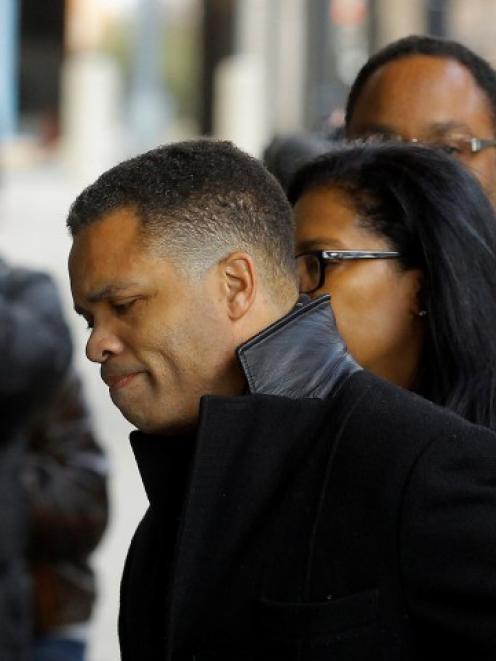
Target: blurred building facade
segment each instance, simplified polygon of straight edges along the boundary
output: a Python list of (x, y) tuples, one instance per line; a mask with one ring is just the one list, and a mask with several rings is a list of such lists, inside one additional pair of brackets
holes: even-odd
[[(12, 142), (41, 144), (45, 154), (33, 163), (23, 154), (4, 160), (0, 180), (0, 241), (2, 253), (53, 273), (61, 287), (68, 315), (72, 310), (65, 265), (69, 242), (63, 222), (69, 203), (85, 184), (122, 157), (157, 143), (203, 134), (229, 138), (257, 156), (274, 134), (338, 127), (350, 82), (368, 55), (392, 40), (416, 32), (457, 38), (496, 65), (495, 0), (47, 0), (0, 0), (0, 142), (10, 150)], [(116, 626), (120, 575), (131, 535), (146, 505), (137, 470), (125, 440), (129, 429), (110, 402), (96, 371), (83, 358), (85, 329), (73, 318), (73, 327), (82, 369), (100, 433), (115, 465), (111, 483), (114, 507), (108, 538), (95, 559), (101, 586), (90, 661), (103, 661), (118, 658)]]
[[(101, 145), (101, 132), (111, 135), (105, 122), (125, 124), (132, 151), (187, 134), (211, 134), (230, 138), (256, 154), (273, 133), (338, 125), (349, 86), (366, 57), (386, 43), (413, 32), (456, 38), (496, 63), (496, 46), (492, 33), (496, 12), (495, 0), (349, 0), (147, 0), (52, 0), (49, 4), (30, 0), (0, 0), (0, 23), (3, 63), (0, 104), (0, 137), (34, 126), (48, 140), (59, 132), (69, 133), (69, 140), (103, 121), (92, 144)], [(80, 97), (90, 104), (92, 93), (99, 100), (85, 122), (73, 114), (82, 111)], [(96, 55), (101, 66), (100, 79), (96, 73)], [(94, 71), (90, 74), (89, 55), (93, 56)], [(81, 85), (95, 85), (81, 94)]]
[[(222, 41), (230, 51), (224, 55), (230, 59), (243, 57), (247, 68), (247, 53), (251, 58), (250, 68), (258, 66), (259, 86), (262, 90), (257, 101), (265, 111), (251, 112), (256, 101), (246, 97), (242, 103), (236, 93), (236, 80), (232, 84), (231, 95), (238, 106), (242, 106), (249, 122), (260, 121), (259, 130), (264, 136), (296, 130), (325, 130), (339, 125), (343, 118), (342, 112), (350, 85), (362, 65), (371, 54), (389, 42), (413, 33), (427, 34), (459, 40), (496, 64), (496, 48), (492, 28), (496, 14), (496, 3), (492, 0), (477, 0), (469, 3), (464, 0), (307, 0), (229, 0), (214, 2), (203, 0), (207, 12), (216, 4), (216, 11), (230, 14), (230, 22), (224, 26), (234, 37), (230, 40), (224, 37)], [(236, 137), (231, 124), (224, 122), (226, 100), (214, 95), (214, 111), (208, 108), (202, 115), (202, 130)], [(231, 65), (233, 78), (240, 74), (241, 62), (238, 69)], [(213, 32), (203, 42), (208, 45), (214, 38)], [(216, 123), (216, 104), (221, 116)], [(256, 134), (254, 127), (250, 127), (249, 134)], [(226, 94), (225, 83), (219, 90)], [(258, 152), (254, 143), (251, 150)]]

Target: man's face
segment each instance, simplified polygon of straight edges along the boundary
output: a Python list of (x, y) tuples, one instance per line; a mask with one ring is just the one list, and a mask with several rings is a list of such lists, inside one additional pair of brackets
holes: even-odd
[[(375, 71), (366, 82), (359, 96), (347, 128), (347, 137), (352, 138), (381, 134), (387, 137), (400, 137), (407, 140), (417, 139), (421, 142), (451, 145), (457, 137), (494, 138), (495, 129), (489, 101), (468, 70), (454, 59), (419, 55), (406, 57), (387, 63)], [(496, 204), (496, 147), (491, 147), (474, 154), (453, 152), (478, 178), (492, 201)]]
[(130, 422), (145, 432), (175, 432), (196, 425), (200, 397), (205, 394), (227, 394), (227, 376), (233, 369), (235, 344), (222, 312), (215, 266), (200, 280), (187, 279), (169, 260), (155, 254), (144, 247), (138, 231), (139, 221), (131, 209), (118, 209), (80, 231), (75, 238), (69, 260), (71, 286), (76, 310), (85, 317), (91, 329), (86, 351), (90, 360), (101, 364), (101, 377), (109, 387), (111, 399)]

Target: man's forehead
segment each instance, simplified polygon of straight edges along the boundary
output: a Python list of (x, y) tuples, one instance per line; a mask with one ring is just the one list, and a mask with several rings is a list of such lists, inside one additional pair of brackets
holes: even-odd
[(139, 241), (140, 225), (140, 221), (134, 210), (127, 208), (120, 208), (104, 214), (80, 229), (74, 238), (74, 246), (83, 245), (98, 245), (109, 246), (115, 243), (120, 245), (129, 241), (134, 242)]
[(471, 73), (462, 65), (453, 59), (440, 57), (415, 55), (388, 62), (377, 69), (366, 82), (358, 97), (350, 124), (351, 130), (361, 130), (372, 125), (384, 125), (393, 129), (407, 123), (427, 132), (447, 126), (470, 124), (472, 118), (484, 116), (488, 122), (492, 122), (492, 115), (489, 103), (484, 92), (479, 88)]
[(378, 87), (386, 92), (388, 88), (415, 85), (413, 92), (420, 98), (418, 86), (430, 86), (434, 84), (443, 88), (462, 91), (473, 86), (479, 89), (477, 84), (471, 72), (462, 64), (453, 58), (424, 55), (413, 55), (406, 57), (402, 57), (385, 63), (373, 72), (365, 83), (362, 91), (369, 87)]
[(111, 213), (82, 229), (75, 236), (69, 258), (69, 269), (73, 290), (77, 290), (86, 297), (112, 287), (114, 290), (121, 289), (136, 280), (135, 275), (136, 265), (139, 260), (142, 249), (137, 232), (137, 220), (124, 211)]
[(125, 209), (120, 209), (104, 215), (88, 225), (80, 229), (74, 237), (69, 259), (69, 267), (71, 271), (80, 268), (86, 269), (90, 268), (99, 272), (117, 266), (122, 267), (126, 264), (136, 260), (144, 250), (139, 221), (132, 211)]

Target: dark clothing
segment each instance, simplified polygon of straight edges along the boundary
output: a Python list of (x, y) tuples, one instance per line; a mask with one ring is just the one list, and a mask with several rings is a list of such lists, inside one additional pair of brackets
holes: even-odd
[(264, 165), (277, 179), (286, 193), (294, 175), (301, 167), (315, 158), (331, 150), (339, 136), (333, 136), (314, 133), (294, 133), (274, 137), (264, 150), (263, 157)]
[(37, 641), (36, 648), (33, 655), (32, 661), (84, 661), (85, 657), (85, 646), (82, 642), (58, 637), (46, 637)]
[(47, 274), (20, 268), (12, 268), (0, 259), (0, 355), (2, 360), (0, 376), (0, 400), (2, 404), (3, 425), (19, 426), (24, 427), (32, 413), (47, 402), (59, 384), (68, 367), (72, 351), (69, 331), (64, 321), (59, 297), (53, 282)]
[(67, 370), (71, 355), (71, 343), (68, 329), (62, 317), (59, 299), (53, 283), (47, 275), (18, 268), (10, 268), (0, 260), (0, 402), (2, 417), (0, 428), (0, 521), (2, 533), (0, 537), (0, 647), (2, 658), (14, 661), (27, 658), (31, 632), (29, 577), (25, 562), (28, 525), (28, 505), (21, 483), (20, 477), (25, 458), (27, 429), (37, 411), (41, 409), (50, 398)]
[(61, 384), (57, 392), (30, 429), (28, 453), (23, 471), (24, 483), (28, 491), (31, 508), (30, 554), (35, 586), (35, 629), (37, 636), (68, 625), (80, 624), (89, 620), (95, 596), (94, 574), (88, 564), (88, 558), (100, 540), (106, 526), (108, 515), (108, 502), (106, 484), (108, 467), (105, 457), (94, 436), (90, 416), (83, 397), (82, 384), (72, 371)]
[[(173, 660), (220, 661), (324, 661), (480, 659), (496, 659), (496, 435), (359, 369), (347, 355), (336, 332), (327, 296), (304, 305), (239, 349), (238, 354), (249, 384), (249, 395), (229, 398), (208, 396), (202, 398), (199, 427), (183, 500), (181, 522), (172, 565), (163, 565), (162, 577), (143, 594), (141, 586), (151, 564), (161, 565), (162, 509), (169, 490), (162, 471), (171, 469), (162, 449), (171, 439), (134, 434), (132, 444), (151, 505), (133, 540), (122, 584), (120, 632), (123, 661)], [(143, 603), (164, 592), (169, 594), (168, 607), (156, 615), (154, 629), (147, 631)]]
[[(139, 556), (146, 555), (147, 551), (141, 546), (152, 541), (156, 550), (150, 557), (145, 575), (135, 576), (133, 566), (127, 565), (125, 572), (129, 570), (136, 589), (133, 599), (141, 604), (139, 620), (135, 620), (136, 612), (133, 604), (129, 602), (125, 605), (129, 621), (136, 621), (136, 627), (133, 637), (136, 644), (135, 650), (140, 650), (140, 659), (156, 658), (156, 648), (154, 644), (157, 634), (162, 638), (165, 627), (165, 614), (169, 606), (169, 569), (172, 564), (175, 545), (180, 524), (180, 518), (188, 473), (193, 451), (193, 438), (182, 437), (165, 439), (156, 436), (158, 454), (156, 462), (148, 462), (144, 470), (147, 475), (146, 484), (148, 499), (157, 506), (151, 508), (138, 527), (144, 532), (135, 535), (132, 544), (135, 553)], [(139, 444), (139, 431), (133, 434)]]

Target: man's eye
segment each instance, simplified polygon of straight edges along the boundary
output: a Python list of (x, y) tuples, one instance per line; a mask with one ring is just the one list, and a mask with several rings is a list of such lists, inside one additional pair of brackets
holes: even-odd
[(462, 153), (463, 149), (462, 145), (458, 143), (441, 142), (434, 145), (432, 145), (445, 153), (452, 155)]
[(115, 311), (117, 315), (123, 315), (127, 313), (129, 311), (136, 301), (136, 300), (126, 302), (122, 303), (114, 303), (112, 306), (113, 310)]
[(91, 330), (93, 328), (94, 324), (92, 319), (85, 317), (84, 318), (84, 319), (86, 323), (86, 328), (87, 330)]

